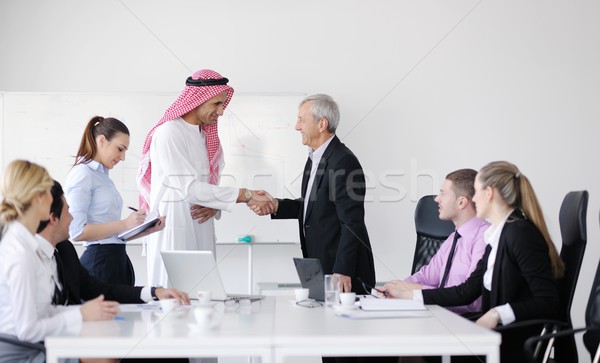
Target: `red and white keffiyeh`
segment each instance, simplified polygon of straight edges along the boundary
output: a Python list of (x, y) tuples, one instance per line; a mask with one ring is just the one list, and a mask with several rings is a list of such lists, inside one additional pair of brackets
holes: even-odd
[[(155, 130), (164, 123), (182, 116), (193, 110), (207, 101), (225, 91), (227, 92), (227, 98), (223, 105), (225, 109), (232, 98), (234, 92), (233, 88), (227, 85), (191, 86), (186, 86), (177, 99), (166, 111), (162, 118), (150, 131), (146, 137), (142, 150), (142, 155), (137, 176), (137, 182), (140, 193), (139, 200), (140, 209), (145, 210), (149, 210), (149, 206), (151, 186), (151, 172), (150, 147)], [(211, 125), (202, 125), (201, 128), (205, 132), (210, 169), (209, 184), (218, 184), (219, 168), (223, 157), (223, 153), (218, 134), (218, 122)], [(191, 79), (222, 79), (222, 75), (212, 70), (204, 69), (194, 73)]]

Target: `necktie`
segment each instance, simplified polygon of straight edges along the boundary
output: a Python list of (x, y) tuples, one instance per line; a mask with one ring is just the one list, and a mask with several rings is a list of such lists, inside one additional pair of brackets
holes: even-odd
[(462, 236), (457, 232), (459, 231), (455, 231), (455, 232), (451, 249), (448, 258), (446, 265), (446, 266), (442, 280), (439, 287), (442, 288), (446, 285), (451, 267), (456, 248), (457, 243), (458, 239)]
[(62, 261), (60, 255), (56, 249), (54, 252), (54, 258), (56, 262), (57, 268), (58, 280), (62, 285), (62, 291), (59, 289), (58, 284), (55, 283), (55, 288), (54, 295), (52, 301), (53, 305), (66, 305), (67, 299), (67, 290), (65, 282), (64, 283)]

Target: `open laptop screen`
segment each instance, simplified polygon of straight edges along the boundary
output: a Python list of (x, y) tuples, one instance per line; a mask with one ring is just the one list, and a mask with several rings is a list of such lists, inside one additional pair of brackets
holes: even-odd
[(302, 288), (309, 288), (309, 297), (317, 301), (324, 301), (324, 276), (321, 264), (318, 259), (308, 258), (293, 258), (294, 262)]

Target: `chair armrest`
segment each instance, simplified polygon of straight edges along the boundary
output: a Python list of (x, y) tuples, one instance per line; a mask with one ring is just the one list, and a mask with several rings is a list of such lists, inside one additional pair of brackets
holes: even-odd
[(568, 327), (568, 323), (563, 321), (543, 319), (533, 319), (531, 320), (527, 320), (516, 322), (506, 325), (501, 325), (496, 327), (495, 330), (498, 332), (505, 332), (510, 330), (515, 329), (537, 325), (552, 325), (562, 327)]
[(573, 335), (581, 332), (588, 331), (600, 331), (600, 327), (587, 327), (581, 328), (564, 330), (554, 333), (546, 334), (541, 336), (537, 336), (531, 337), (526, 340), (524, 344), (524, 348), (527, 355), (531, 363), (535, 363), (537, 362), (534, 358), (534, 353), (536, 345), (540, 342), (544, 342), (554, 338), (559, 338)]
[(5, 336), (0, 336), (0, 341), (10, 344), (27, 348), (40, 351), (45, 352), (45, 347), (43, 343), (34, 343), (23, 341), (18, 340), (18, 339)]

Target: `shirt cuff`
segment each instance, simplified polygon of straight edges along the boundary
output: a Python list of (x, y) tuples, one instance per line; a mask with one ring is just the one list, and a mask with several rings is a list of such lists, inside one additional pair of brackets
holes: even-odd
[(423, 303), (424, 301), (423, 297), (422, 290), (418, 289), (419, 290), (414, 290), (412, 291), (413, 299), (411, 300), (421, 302)]
[(516, 319), (514, 312), (508, 303), (500, 306), (496, 306), (494, 309), (498, 312), (500, 316), (500, 320), (503, 325), (507, 325), (515, 321)]
[(73, 308), (62, 312), (61, 314), (64, 319), (66, 329), (76, 329), (81, 326), (81, 325), (83, 321), (83, 317), (81, 313), (81, 307), (77, 308)]
[(144, 286), (141, 291), (140, 294), (140, 299), (145, 302), (147, 303), (151, 301), (153, 301), (151, 294), (151, 286)]

